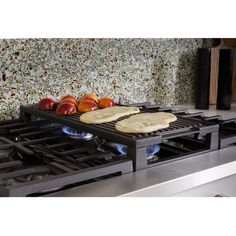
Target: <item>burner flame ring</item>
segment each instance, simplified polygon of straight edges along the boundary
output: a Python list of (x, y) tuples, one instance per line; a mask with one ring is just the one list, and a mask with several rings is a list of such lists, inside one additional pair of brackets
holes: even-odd
[[(149, 146), (146, 151), (146, 158), (149, 159), (153, 158), (154, 155), (160, 151), (160, 145), (156, 144), (155, 145)], [(126, 156), (127, 154), (127, 146), (123, 144), (117, 144), (117, 149), (120, 153), (122, 156)]]
[(93, 138), (93, 134), (82, 131), (77, 130), (68, 126), (63, 126), (62, 128), (62, 132), (72, 138), (78, 139), (89, 140)]

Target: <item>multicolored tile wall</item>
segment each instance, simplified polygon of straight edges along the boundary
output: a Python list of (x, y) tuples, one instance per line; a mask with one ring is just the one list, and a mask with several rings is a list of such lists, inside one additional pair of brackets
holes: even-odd
[(101, 97), (111, 97), (116, 100), (120, 99), (125, 103), (131, 103), (147, 101), (158, 104), (169, 105), (188, 103), (193, 103), (195, 94), (196, 62), (196, 56), (197, 48), (202, 47), (210, 47), (213, 43), (213, 39), (159, 39), (107, 39), (0, 39), (0, 119), (6, 119), (18, 117), (20, 104), (34, 103), (39, 101), (42, 97), (52, 97), (57, 99), (64, 95), (69, 94), (75, 95), (79, 97), (86, 92), (94, 93)]

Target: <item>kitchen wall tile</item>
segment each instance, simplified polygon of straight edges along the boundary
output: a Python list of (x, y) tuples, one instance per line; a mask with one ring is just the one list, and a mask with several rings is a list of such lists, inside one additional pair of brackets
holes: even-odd
[(210, 47), (213, 43), (213, 39), (0, 39), (0, 119), (5, 119), (19, 116), (19, 105), (23, 104), (37, 102), (41, 97), (50, 97), (59, 98), (63, 95), (70, 94), (80, 97), (83, 93), (88, 92), (96, 93), (100, 97), (106, 96), (115, 98), (117, 101), (120, 97), (124, 103), (129, 103), (146, 101), (166, 105), (170, 105), (188, 103), (194, 102), (194, 97), (195, 91), (194, 87), (195, 79), (196, 52), (198, 47)]

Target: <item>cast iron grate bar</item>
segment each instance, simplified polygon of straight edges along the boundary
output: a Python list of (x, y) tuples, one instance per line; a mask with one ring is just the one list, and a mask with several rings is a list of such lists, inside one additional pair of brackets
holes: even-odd
[(79, 163), (91, 160), (95, 160), (94, 159), (96, 160), (100, 159), (111, 160), (112, 158), (112, 154), (110, 153), (101, 153), (97, 152), (97, 153), (91, 155), (85, 156), (80, 157), (76, 158), (76, 162)]
[(28, 145), (39, 144), (49, 141), (57, 140), (62, 138), (62, 136), (60, 135), (55, 135), (53, 136), (40, 138), (31, 140), (25, 141), (20, 142), (21, 145), (26, 145), (26, 146)]
[(178, 114), (182, 114), (187, 112), (187, 109), (181, 109), (177, 110), (172, 110), (172, 113), (178, 115)]
[(185, 118), (189, 117), (187, 118), (191, 117), (193, 118), (196, 117), (203, 117), (204, 115), (204, 113), (202, 112), (199, 112), (195, 113), (189, 113), (181, 116), (181, 117)]
[(224, 125), (225, 124), (232, 123), (236, 123), (236, 118), (232, 118), (232, 119), (225, 120), (221, 120), (220, 123), (220, 124)]
[(44, 179), (44, 181), (39, 180), (35, 180), (30, 182), (22, 183), (12, 186), (5, 186), (4, 188), (0, 188), (0, 196), (13, 196), (18, 197), (23, 196), (27, 196), (31, 194), (38, 193), (52, 189), (64, 187), (71, 184), (75, 184), (84, 181), (93, 179), (111, 174), (119, 173), (124, 174), (132, 171), (132, 160), (118, 160), (120, 161), (115, 161), (104, 164), (98, 166), (90, 167), (86, 169), (67, 173), (62, 174), (55, 176), (51, 176)]
[(6, 143), (1, 145), (0, 146), (0, 150), (2, 150), (14, 147), (15, 148), (20, 151), (26, 153), (28, 155), (33, 155), (34, 153), (33, 151), (26, 147), (24, 146), (29, 146), (35, 144), (40, 144), (49, 141), (57, 140), (61, 138), (62, 138), (62, 136), (56, 135), (48, 137), (47, 137), (30, 140), (25, 141), (15, 142), (11, 140), (4, 137), (0, 137), (0, 141), (2, 141)]
[(205, 116), (204, 115), (203, 120), (208, 121), (216, 120), (217, 121), (221, 121), (222, 119), (221, 115), (216, 115), (212, 116)]
[(10, 172), (4, 173), (0, 173), (0, 181), (3, 181), (9, 179), (15, 178), (17, 177), (30, 175), (35, 174), (44, 174), (49, 172), (49, 170), (47, 166), (46, 167), (42, 166), (38, 166), (34, 168), (33, 167), (22, 169), (17, 170)]
[(57, 162), (50, 162), (50, 166), (52, 166), (57, 169), (59, 169), (59, 170), (64, 172), (65, 173), (73, 171), (74, 169), (78, 170), (80, 168), (74, 168), (74, 165), (72, 168), (66, 167), (69, 165), (67, 164), (68, 165), (61, 164)]
[(45, 149), (43, 145), (38, 145), (36, 146), (31, 146), (31, 147), (34, 151), (35, 155), (39, 157), (40, 159), (44, 159), (47, 164), (50, 165), (52, 163), (56, 162), (63, 165), (64, 166), (70, 169), (70, 171), (72, 170), (76, 170), (81, 169), (73, 162), (71, 162), (66, 159), (62, 159), (57, 156), (52, 152), (49, 152), (45, 151)]
[(145, 105), (144, 108), (149, 110), (154, 109), (158, 109), (162, 106), (160, 105), (157, 104), (153, 105)]
[(53, 128), (49, 129), (43, 130), (31, 132), (29, 133), (22, 134), (18, 135), (22, 138), (25, 138), (33, 136), (37, 136), (42, 134), (46, 134), (54, 130), (56, 130), (59, 128)]
[(12, 129), (21, 128), (25, 127), (26, 124), (21, 122), (22, 123), (16, 123), (18, 124), (13, 123), (13, 124), (2, 125), (1, 124), (0, 129), (6, 129), (11, 130)]
[(16, 143), (11, 140), (4, 137), (0, 137), (1, 142), (2, 141), (6, 143), (1, 145), (0, 146), (0, 150), (8, 149), (9, 148), (13, 148), (13, 147), (27, 154), (28, 155), (33, 155), (33, 151), (32, 151), (29, 149), (25, 147), (20, 143)]
[(134, 107), (144, 107), (149, 106), (152, 104), (149, 102), (144, 102), (142, 103), (134, 103), (125, 105), (123, 106)]
[(63, 148), (72, 146), (80, 142), (77, 140), (74, 141), (72, 140), (68, 141), (64, 142), (66, 141), (59, 143), (53, 144), (49, 144), (45, 147), (48, 149), (52, 149)]
[(77, 148), (70, 150), (60, 152), (60, 155), (69, 155), (73, 154), (80, 153), (88, 152), (88, 147), (79, 147), (81, 148)]
[(21, 123), (21, 120), (19, 119), (12, 119), (8, 120), (4, 120), (0, 121), (0, 127), (4, 125), (14, 124), (17, 123)]
[(4, 152), (5, 153), (0, 153), (0, 160), (3, 159), (8, 158), (8, 153)]
[(40, 128), (38, 127), (24, 127), (22, 128), (12, 129), (8, 132), (12, 134), (15, 133), (23, 133), (24, 132), (37, 130)]
[(185, 151), (181, 149), (176, 147), (171, 147), (167, 145), (163, 144), (162, 143), (162, 147), (163, 151), (167, 151), (180, 155), (181, 154), (183, 154), (187, 151), (183, 152)]
[(12, 161), (8, 162), (0, 163), (0, 170), (8, 168), (17, 167), (21, 166), (22, 164), (22, 162), (20, 161)]

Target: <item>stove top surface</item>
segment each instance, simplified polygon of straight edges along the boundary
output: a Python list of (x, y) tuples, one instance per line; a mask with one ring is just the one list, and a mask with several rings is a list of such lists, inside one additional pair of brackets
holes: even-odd
[[(114, 133), (111, 127), (115, 124), (106, 124), (102, 126), (106, 132), (107, 130), (109, 134), (107, 138), (97, 132), (93, 132), (93, 127), (83, 131), (75, 125), (71, 127), (63, 123), (65, 119), (61, 117), (55, 120), (51, 119), (51, 114), (48, 119), (40, 116), (27, 122), (19, 119), (4, 121), (0, 121), (0, 196), (43, 196), (50, 193), (57, 192), (115, 177), (122, 174), (130, 173), (139, 166), (143, 168), (150, 167), (158, 165), (218, 149), (218, 137), (219, 139), (219, 149), (236, 143), (236, 119), (225, 120), (220, 116), (216, 115), (211, 117), (207, 117), (201, 112), (190, 113), (185, 109), (177, 109), (138, 104), (143, 112), (165, 111), (174, 113), (178, 118), (178, 124), (172, 124), (170, 128), (149, 134), (145, 135), (125, 135), (125, 140), (118, 135), (119, 139), (114, 138)], [(152, 150), (153, 146), (157, 145), (156, 153), (149, 157), (145, 156), (148, 149)], [(127, 149), (125, 154), (120, 152), (120, 145), (118, 149), (117, 146), (122, 144)], [(123, 140), (123, 144), (116, 141)], [(95, 130), (101, 129), (96, 126)]]
[(75, 139), (70, 137), (62, 132), (62, 126), (45, 121), (45, 120), (26, 123), (16, 120), (17, 121), (4, 122), (0, 126), (1, 133), (5, 135), (0, 137), (0, 196), (26, 196), (39, 195), (49, 191), (53, 191), (73, 185), (96, 181), (102, 179), (115, 176), (121, 173), (126, 173), (132, 171), (132, 162), (121, 157), (116, 153), (110, 152), (103, 148), (103, 151), (98, 150), (98, 143), (96, 139), (87, 140)]

